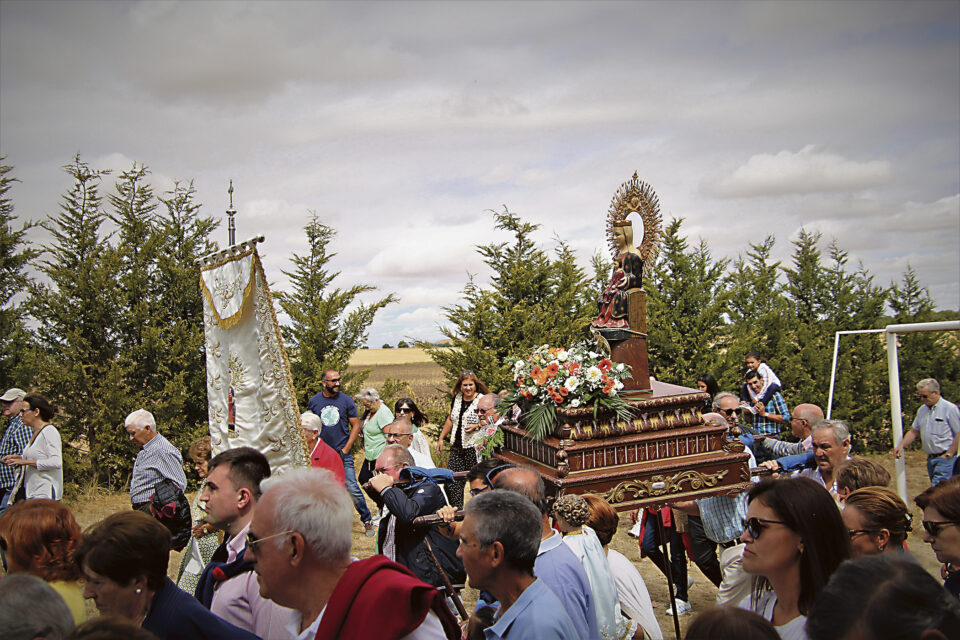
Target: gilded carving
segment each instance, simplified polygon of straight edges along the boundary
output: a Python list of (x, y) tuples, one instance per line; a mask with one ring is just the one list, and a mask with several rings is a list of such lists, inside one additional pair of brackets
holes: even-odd
[[(653, 476), (648, 480), (634, 480), (621, 482), (603, 496), (612, 504), (616, 504), (627, 501), (679, 493), (686, 490), (695, 490), (707, 487), (716, 487), (729, 471), (725, 469), (713, 474), (706, 474), (693, 470), (686, 470), (672, 476), (658, 475)], [(654, 486), (663, 483), (662, 487)]]

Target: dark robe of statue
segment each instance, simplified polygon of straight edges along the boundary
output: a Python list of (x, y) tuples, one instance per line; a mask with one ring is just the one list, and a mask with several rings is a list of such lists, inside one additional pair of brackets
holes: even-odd
[(615, 242), (621, 253), (616, 257), (613, 274), (610, 281), (603, 291), (598, 301), (598, 317), (593, 321), (592, 326), (611, 328), (628, 328), (629, 291), (640, 289), (642, 285), (643, 262), (636, 250), (629, 246), (632, 241), (632, 228), (628, 226), (616, 228)]

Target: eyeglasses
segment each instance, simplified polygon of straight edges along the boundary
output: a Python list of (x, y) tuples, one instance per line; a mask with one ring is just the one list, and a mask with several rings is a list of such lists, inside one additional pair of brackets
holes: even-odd
[(479, 488), (470, 488), (469, 492), (472, 498), (482, 493), (491, 489), (490, 485)]
[(385, 473), (389, 470), (397, 467), (395, 466), (397, 465), (389, 465), (391, 466), (379, 467), (374, 469), (376, 473)]
[(926, 532), (933, 537), (937, 537), (942, 530), (948, 526), (960, 524), (960, 522), (954, 521), (933, 521), (923, 520), (921, 523)]
[(756, 539), (759, 538), (763, 531), (768, 528), (768, 525), (777, 524), (786, 525), (784, 521), (779, 521), (764, 519), (753, 517), (754, 518), (744, 519), (742, 523), (744, 530), (748, 532), (752, 538)]
[(387, 440), (394, 439), (398, 439), (409, 436), (413, 437), (413, 433), (405, 433), (387, 432), (383, 432)]
[(873, 534), (879, 532), (876, 530), (856, 529), (854, 530), (848, 530), (848, 534), (851, 540), (859, 535), (864, 534)]
[(485, 477), (487, 484), (491, 487), (493, 486), (494, 478), (501, 472), (511, 468), (515, 468), (518, 466), (514, 464), (507, 464), (500, 466), (493, 469), (488, 472)]
[(474, 409), (475, 414), (476, 413), (482, 415), (490, 411), (490, 409), (486, 409), (478, 407)]
[(414, 413), (412, 408), (404, 407), (402, 407), (396, 410), (397, 414), (404, 413), (408, 413), (412, 414)]
[(270, 535), (262, 538), (258, 538), (249, 532), (246, 535), (246, 541), (247, 547), (252, 549), (256, 552), (258, 544), (262, 543), (263, 541), (289, 534), (294, 533), (294, 530), (289, 530)]

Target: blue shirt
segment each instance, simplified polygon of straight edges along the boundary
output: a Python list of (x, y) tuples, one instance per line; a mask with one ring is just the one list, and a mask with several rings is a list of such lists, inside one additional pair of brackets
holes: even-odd
[(136, 457), (131, 477), (130, 492), (131, 503), (136, 504), (149, 501), (154, 492), (154, 486), (164, 478), (172, 480), (181, 490), (185, 490), (187, 482), (184, 471), (181, 453), (167, 440), (162, 435), (157, 434), (149, 441), (143, 445)]
[[(23, 449), (28, 445), (32, 434), (32, 429), (24, 424), (19, 415), (14, 415), (10, 420), (0, 442), (0, 458), (7, 455), (22, 454)], [(0, 463), (0, 489), (11, 489), (15, 483), (20, 467), (7, 465)]]
[[(766, 413), (781, 416), (784, 420), (786, 425), (789, 425), (790, 419), (790, 414), (785, 400), (780, 392), (775, 392), (772, 398), (766, 403), (765, 408)], [(765, 435), (772, 435), (779, 436), (782, 424), (758, 415), (753, 415), (751, 424), (758, 433)]]
[(564, 611), (564, 606), (542, 579), (537, 579), (521, 593), (520, 597), (507, 610), (502, 612), (498, 620), (490, 627), (484, 630), (486, 640), (503, 640), (509, 638), (524, 640), (576, 640), (587, 636), (579, 635), (570, 618)]
[[(580, 561), (563, 540), (559, 532), (554, 531), (552, 536), (541, 542), (534, 568), (534, 575), (547, 586), (560, 601), (562, 605), (562, 611), (566, 611), (577, 633), (574, 637), (585, 640), (598, 638), (598, 626), (595, 605), (588, 577)], [(530, 638), (540, 638), (534, 635)]]
[(358, 417), (356, 405), (349, 395), (339, 392), (333, 398), (327, 398), (322, 392), (313, 396), (308, 403), (308, 409), (320, 417), (322, 425), (321, 434), (321, 439), (340, 454), (349, 439), (350, 429), (349, 419)]

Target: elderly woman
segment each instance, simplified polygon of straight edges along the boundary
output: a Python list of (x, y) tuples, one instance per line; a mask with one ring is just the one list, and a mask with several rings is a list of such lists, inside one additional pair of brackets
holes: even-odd
[(930, 544), (938, 560), (946, 565), (947, 575), (944, 587), (956, 597), (960, 592), (960, 570), (950, 571), (950, 567), (960, 567), (960, 475), (943, 481), (919, 494), (913, 501), (924, 511), (922, 524), (925, 531), (923, 541)]
[(23, 399), (23, 404), (20, 411), (22, 421), (33, 430), (31, 439), (20, 455), (12, 454), (4, 457), (3, 462), (10, 466), (19, 466), (23, 468), (23, 474), (18, 482), (21, 486), (19, 490), (15, 489), (15, 498), (46, 498), (61, 500), (63, 492), (62, 453), (61, 438), (57, 430), (50, 422), (58, 410), (40, 394), (28, 394)]
[(5, 552), (9, 573), (29, 573), (45, 581), (62, 596), (70, 610), (76, 623), (86, 620), (86, 614), (80, 568), (74, 561), (72, 555), (81, 541), (81, 529), (70, 510), (59, 502), (48, 499), (36, 499), (17, 503), (10, 507), (0, 518), (0, 546)]
[[(446, 467), (455, 472), (469, 471), (478, 461), (473, 442), (479, 428), (479, 419), (476, 410), (480, 396), (489, 393), (487, 386), (477, 378), (473, 371), (462, 371), (453, 387), (453, 399), (450, 412), (442, 428), (437, 444), (437, 452), (442, 453), (444, 440), (450, 435), (451, 443), (448, 461)], [(447, 485), (447, 492), (451, 504), (459, 507), (463, 506), (464, 481), (456, 481)]]
[(328, 469), (340, 482), (345, 484), (345, 472), (342, 457), (331, 447), (320, 438), (322, 423), (320, 417), (313, 412), (309, 410), (300, 415), (301, 425), (312, 468)]
[(842, 517), (851, 541), (851, 558), (882, 553), (905, 553), (904, 543), (911, 528), (911, 519), (906, 504), (895, 492), (885, 487), (870, 486), (853, 491), (847, 495)]
[(184, 552), (178, 575), (177, 586), (188, 593), (194, 593), (203, 569), (209, 562), (220, 542), (217, 529), (206, 522), (206, 513), (200, 501), (206, 482), (209, 462), (212, 456), (211, 440), (209, 436), (205, 436), (193, 442), (188, 451), (188, 455), (192, 459), (197, 476), (201, 479), (201, 483), (191, 504), (191, 516), (194, 523), (191, 540)]
[(813, 479), (801, 478), (766, 480), (752, 487), (748, 493), (748, 511), (741, 540), (745, 545), (742, 561), (743, 570), (754, 576), (753, 592), (738, 605), (760, 615), (772, 623), (783, 640), (805, 640), (804, 627), (808, 613), (833, 572), (849, 555), (849, 538), (836, 503), (827, 490)]
[(239, 640), (256, 640), (255, 636), (226, 622), (209, 611), (194, 597), (177, 588), (167, 575), (171, 539), (170, 532), (153, 517), (138, 511), (126, 511), (111, 515), (85, 532), (75, 558), (82, 568), (86, 581), (84, 596), (93, 600), (100, 613), (127, 619), (156, 635), (161, 640), (210, 640), (228, 638)]
[(383, 428), (393, 422), (393, 415), (390, 410), (381, 400), (378, 392), (372, 387), (361, 389), (358, 398), (365, 409), (361, 418), (364, 452), (364, 461), (358, 474), (358, 483), (362, 486), (373, 477), (376, 460), (383, 451), (386, 445), (386, 437), (383, 433)]

